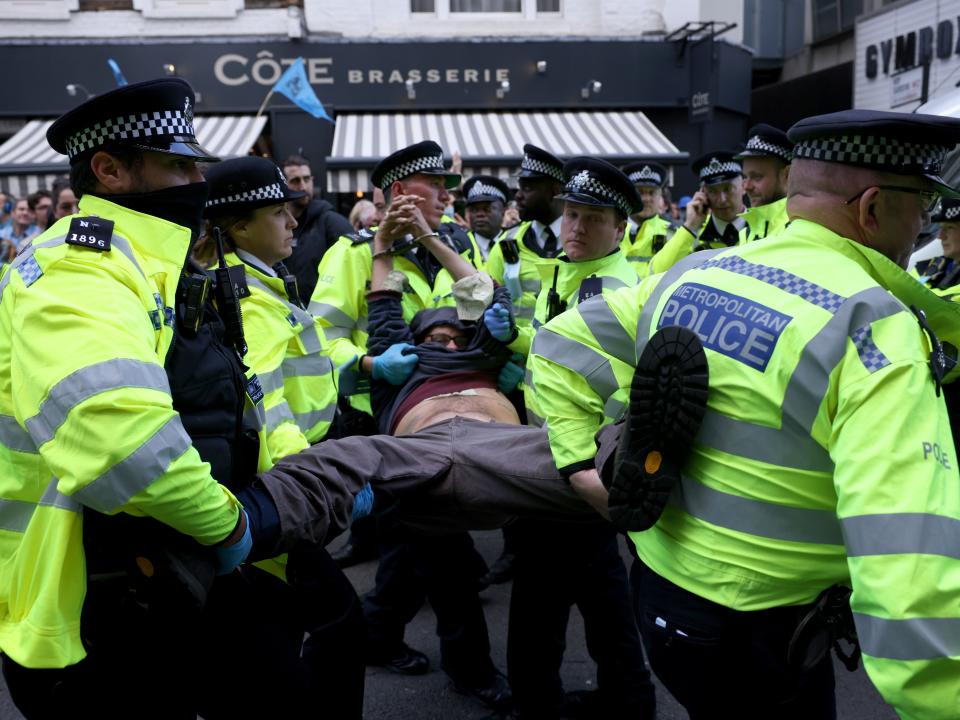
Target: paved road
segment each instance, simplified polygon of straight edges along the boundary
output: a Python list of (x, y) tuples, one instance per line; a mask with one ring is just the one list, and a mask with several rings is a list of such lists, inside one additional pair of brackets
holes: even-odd
[[(432, 664), (431, 673), (418, 677), (405, 677), (374, 668), (368, 669), (365, 702), (365, 720), (478, 720), (488, 715), (489, 711), (454, 691), (439, 667), (439, 652), (432, 613), (428, 606), (424, 607), (407, 630), (406, 642), (428, 654)], [(837, 665), (839, 720), (896, 720), (896, 715), (879, 697), (862, 670), (852, 674)], [(574, 609), (568, 634), (568, 646), (562, 671), (564, 685), (568, 690), (593, 688), (594, 666), (586, 653), (580, 616)], [(506, 666), (506, 632), (509, 601), (509, 584), (488, 589), (484, 594), (486, 616), (489, 626), (494, 662), (503, 670)], [(658, 720), (683, 720), (687, 715), (658, 683)], [(372, 588), (375, 566), (373, 562), (348, 569), (347, 573), (361, 594)], [(484, 532), (474, 534), (480, 552), (492, 563), (501, 549), (499, 532)], [(0, 720), (23, 720), (12, 706), (0, 678)], [(336, 548), (341, 541), (337, 540), (330, 548)]]

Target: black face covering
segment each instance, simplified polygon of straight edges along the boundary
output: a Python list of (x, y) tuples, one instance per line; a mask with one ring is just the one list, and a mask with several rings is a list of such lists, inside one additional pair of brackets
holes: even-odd
[(208, 186), (206, 182), (176, 186), (151, 192), (107, 195), (105, 199), (129, 209), (163, 219), (184, 227), (191, 231), (191, 250), (203, 226), (203, 211), (208, 195)]

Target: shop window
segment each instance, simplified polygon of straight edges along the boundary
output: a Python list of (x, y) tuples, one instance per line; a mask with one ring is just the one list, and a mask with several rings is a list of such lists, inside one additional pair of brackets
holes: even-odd
[(537, 13), (560, 13), (560, 0), (537, 0)]
[(434, 13), (436, 9), (435, 6), (435, 0), (411, 0), (411, 12), (416, 13)]
[(852, 30), (856, 19), (863, 11), (863, 0), (813, 0), (812, 4), (813, 22), (813, 42), (819, 42), (839, 34)]
[(473, 13), (490, 12), (505, 12), (518, 13), (522, 11), (522, 4), (521, 0), (449, 0), (451, 13), (469, 12)]
[(410, 0), (411, 13), (429, 13), (434, 14), (439, 11), (441, 15), (448, 13), (521, 13), (526, 11), (529, 16), (531, 8), (535, 7), (537, 13), (559, 13), (561, 9), (561, 0)]
[(13, 20), (33, 19), (40, 20), (69, 20), (71, 11), (78, 10), (78, 0), (0, 0), (0, 19)]

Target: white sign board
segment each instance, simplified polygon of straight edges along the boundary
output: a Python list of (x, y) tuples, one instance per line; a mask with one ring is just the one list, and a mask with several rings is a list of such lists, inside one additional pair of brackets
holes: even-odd
[(928, 100), (952, 91), (960, 77), (960, 0), (918, 0), (859, 20), (856, 26), (856, 56), (854, 66), (854, 108), (912, 112), (921, 100), (922, 78), (921, 66), (926, 62), (930, 65)]

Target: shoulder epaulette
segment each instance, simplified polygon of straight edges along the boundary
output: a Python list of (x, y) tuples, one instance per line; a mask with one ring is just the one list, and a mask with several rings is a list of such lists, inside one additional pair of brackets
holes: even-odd
[(114, 225), (114, 221), (94, 216), (78, 217), (72, 219), (66, 235), (65, 242), (72, 245), (84, 247), (101, 252), (110, 252)]
[(368, 229), (363, 229), (359, 231), (345, 236), (350, 238), (352, 245), (360, 245), (371, 242), (374, 238), (375, 234)]

